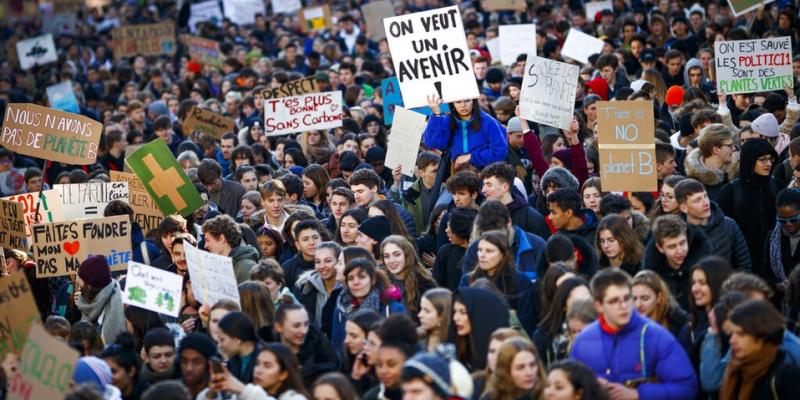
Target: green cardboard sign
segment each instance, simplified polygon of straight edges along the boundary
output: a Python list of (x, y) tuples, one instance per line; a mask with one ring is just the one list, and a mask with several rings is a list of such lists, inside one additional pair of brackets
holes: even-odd
[(203, 205), (203, 201), (200, 195), (179, 164), (165, 143), (161, 139), (156, 139), (140, 148), (126, 159), (126, 163), (133, 173), (137, 175), (164, 215), (177, 214), (185, 216), (190, 214)]

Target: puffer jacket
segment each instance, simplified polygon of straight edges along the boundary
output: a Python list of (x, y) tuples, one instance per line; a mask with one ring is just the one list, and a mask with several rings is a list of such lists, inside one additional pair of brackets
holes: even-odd
[(746, 241), (739, 227), (736, 222), (724, 213), (717, 203), (711, 201), (711, 215), (706, 225), (691, 225), (703, 232), (708, 238), (712, 246), (712, 253), (730, 261), (731, 265), (734, 270), (747, 272), (752, 272), (752, 262)]
[(449, 144), (451, 160), (455, 160), (458, 156), (465, 154), (471, 154), (470, 163), (480, 169), (494, 162), (503, 161), (506, 155), (508, 146), (505, 128), (494, 118), (482, 111), (479, 116), (481, 120), (481, 129), (474, 132), (469, 126), (471, 121), (457, 121), (456, 129), (452, 129), (452, 117), (448, 115), (432, 115), (428, 121), (423, 136), (424, 143), (427, 147), (440, 150), (444, 150)]
[(688, 153), (684, 161), (684, 166), (687, 177), (696, 179), (702, 183), (706, 188), (708, 195), (711, 200), (716, 200), (718, 193), (723, 186), (734, 179), (738, 170), (738, 159), (734, 159), (734, 161), (725, 166), (723, 170), (713, 169), (707, 167), (701, 162), (699, 149), (694, 149)]

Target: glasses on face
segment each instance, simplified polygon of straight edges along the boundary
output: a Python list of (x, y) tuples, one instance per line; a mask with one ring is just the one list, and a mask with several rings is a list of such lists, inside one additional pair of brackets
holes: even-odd
[(737, 148), (735, 144), (731, 143), (727, 144), (723, 144), (719, 146), (722, 147), (726, 147), (730, 148), (731, 151), (735, 151)]
[(786, 218), (777, 217), (776, 219), (778, 223), (785, 225), (788, 224), (793, 224), (800, 223), (800, 214), (796, 214), (796, 215)]
[(770, 163), (770, 164), (774, 162), (774, 160), (772, 156), (769, 155), (767, 156), (758, 157), (757, 162), (762, 163)]

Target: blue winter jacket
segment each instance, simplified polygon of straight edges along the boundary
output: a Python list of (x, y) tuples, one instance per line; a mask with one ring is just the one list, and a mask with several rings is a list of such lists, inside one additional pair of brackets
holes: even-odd
[(630, 322), (614, 335), (604, 332), (598, 321), (593, 322), (576, 337), (570, 356), (588, 365), (598, 377), (617, 383), (644, 378), (657, 378), (658, 383), (642, 383), (637, 388), (640, 399), (656, 400), (663, 399), (677, 400), (684, 399), (693, 400), (698, 392), (698, 384), (696, 375), (689, 359), (682, 347), (668, 330), (639, 314), (633, 310)]
[(446, 148), (451, 137), (453, 137), (450, 149), (451, 160), (455, 160), (459, 156), (465, 154), (471, 154), (470, 163), (478, 168), (482, 168), (494, 162), (505, 160), (508, 147), (505, 128), (495, 119), (481, 110), (480, 115), (482, 119), (480, 130), (476, 132), (469, 129), (470, 121), (458, 121), (458, 132), (451, 132), (451, 117), (447, 115), (432, 115), (427, 123), (423, 138), (425, 145), (431, 148), (442, 150)]
[[(537, 271), (536, 273), (537, 262), (540, 256), (544, 251), (546, 243), (540, 236), (524, 231), (519, 226), (514, 226), (515, 234), (511, 249), (515, 252), (514, 257), (518, 271), (522, 273), (532, 282), (537, 280)], [(477, 264), (477, 241), (473, 241), (468, 248), (461, 263), (462, 269), (464, 276), (472, 271)]]

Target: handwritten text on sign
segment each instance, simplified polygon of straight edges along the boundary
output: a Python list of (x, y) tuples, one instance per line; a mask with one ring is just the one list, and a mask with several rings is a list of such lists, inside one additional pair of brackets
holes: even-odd
[(174, 317), (179, 315), (183, 279), (180, 275), (147, 265), (130, 261), (127, 272), (125, 293), (123, 295), (123, 303), (132, 305)]
[(0, 199), (0, 246), (13, 249), (25, 250), (26, 230), (25, 216), (23, 211), (23, 207), (20, 203), (12, 201)]
[(164, 218), (163, 214), (158, 207), (158, 206), (141, 181), (136, 175), (117, 171), (110, 171), (110, 177), (112, 182), (127, 182), (129, 190), (129, 203), (134, 211), (134, 221), (138, 223), (145, 235), (152, 230), (157, 228)]
[(79, 354), (65, 343), (53, 337), (44, 329), (40, 323), (33, 323), (30, 328), (19, 363), (19, 371), (10, 377), (9, 392), (9, 398), (15, 400), (58, 399), (64, 398), (68, 390), (70, 390), (75, 367)]
[(123, 26), (115, 29), (112, 32), (114, 54), (118, 59), (137, 55), (151, 55), (174, 54), (176, 50), (175, 35), (175, 25), (172, 21), (153, 24), (144, 24)]
[(461, 100), (478, 98), (479, 92), (472, 68), (461, 16), (457, 6), (447, 7), (384, 19), (384, 26), (396, 73), (399, 79), (401, 92), (406, 107), (413, 108), (427, 105), (427, 97), (438, 93), (445, 103)]
[(285, 83), (276, 88), (270, 88), (264, 89), (261, 93), (265, 100), (293, 96), (297, 96), (305, 94), (318, 93), (319, 89), (315, 79), (312, 76)]
[(11, 275), (0, 279), (0, 357), (4, 357), (8, 353), (12, 352), (18, 354), (22, 351), (31, 323), (39, 320), (39, 312), (26, 276), (22, 270)]
[(527, 59), (520, 97), (520, 109), (522, 117), (535, 122), (562, 129), (569, 129), (572, 118), (577, 87), (579, 71), (578, 66), (529, 55)]
[(233, 268), (232, 258), (218, 255), (201, 250), (184, 241), (184, 247), (188, 269), (191, 279), (192, 288), (196, 297), (204, 304), (213, 304), (222, 299), (230, 299), (239, 303), (239, 296), (238, 285)]
[(329, 129), (341, 126), (343, 117), (342, 108), (342, 95), (340, 91), (335, 91), (274, 99), (264, 100), (265, 115), (265, 130), (267, 135), (271, 136), (313, 130)]
[[(59, 192), (55, 190), (46, 190), (41, 192), (41, 198), (38, 192), (34, 193), (26, 193), (2, 198), (2, 200), (8, 200), (21, 203), (26, 222), (26, 234), (30, 239), (30, 227), (36, 223), (60, 221), (64, 220), (63, 206)], [(41, 202), (38, 208), (38, 219), (36, 218), (37, 204)]]
[(651, 192), (657, 190), (657, 177), (655, 167), (654, 120), (652, 101), (614, 101), (614, 102), (597, 102), (600, 161), (601, 166), (600, 173), (604, 191), (647, 191)]
[(787, 86), (792, 88), (793, 82), (792, 59), (792, 49), (790, 37), (772, 38), (735, 41), (716, 41), (715, 46), (715, 61), (718, 93), (731, 94), (782, 90)]
[(210, 135), (216, 138), (220, 138), (227, 133), (234, 131), (236, 127), (236, 123), (233, 119), (223, 116), (212, 111), (193, 106), (187, 114), (183, 122), (183, 131), (188, 133), (196, 131)]
[(18, 153), (30, 156), (69, 164), (82, 165), (92, 164), (96, 161), (98, 146), (103, 127), (101, 123), (83, 116), (32, 104), (10, 103), (6, 109), (0, 141), (0, 145)]
[(129, 199), (128, 190), (128, 184), (125, 182), (86, 182), (88, 183), (64, 184), (57, 184), (52, 187), (60, 193), (64, 210), (64, 217), (68, 219), (91, 218), (102, 216), (105, 208), (112, 200), (121, 200), (127, 203)]

